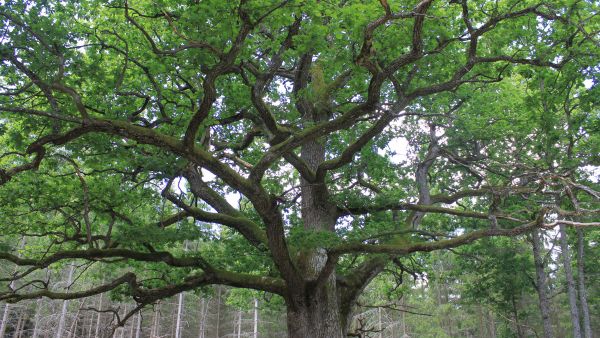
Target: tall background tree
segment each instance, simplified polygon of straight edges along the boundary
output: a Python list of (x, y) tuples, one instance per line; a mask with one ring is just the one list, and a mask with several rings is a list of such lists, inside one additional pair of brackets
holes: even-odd
[[(0, 160), (0, 224), (4, 242), (0, 258), (17, 265), (0, 297), (9, 303), (44, 297), (66, 301), (109, 293), (135, 299), (135, 306), (121, 311), (115, 327), (122, 326), (141, 309), (169, 297), (213, 284), (252, 289), (280, 296), (286, 308), (289, 337), (340, 337), (348, 335), (355, 304), (369, 283), (382, 272), (403, 267), (412, 254), (459, 247), (488, 236), (522, 236), (534, 230), (568, 226), (582, 228), (598, 225), (598, 189), (592, 170), (599, 165), (597, 92), (598, 44), (597, 4), (590, 1), (340, 1), (117, 1), (49, 2), (8, 1), (2, 6), (0, 123), (4, 147)], [(67, 262), (80, 265), (67, 290), (56, 288), (50, 278), (39, 278), (44, 270)], [(515, 330), (522, 330), (514, 297)], [(28, 244), (19, 249), (14, 240), (25, 237)], [(85, 277), (97, 282), (92, 286), (77, 282)]]

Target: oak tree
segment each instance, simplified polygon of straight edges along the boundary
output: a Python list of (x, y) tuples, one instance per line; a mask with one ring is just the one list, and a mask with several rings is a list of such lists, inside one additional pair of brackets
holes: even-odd
[[(277, 294), (285, 301), (289, 337), (345, 337), (356, 299), (373, 278), (411, 254), (458, 247), (490, 236), (518, 236), (540, 228), (598, 226), (598, 192), (589, 169), (599, 165), (598, 109), (594, 105), (598, 64), (598, 4), (591, 1), (499, 0), (343, 1), (251, 0), (229, 1), (91, 1), (4, 1), (1, 9), (0, 136), (4, 145), (0, 158), (0, 224), (3, 243), (0, 258), (18, 265), (16, 272), (2, 279), (12, 286), (1, 291), (0, 300), (12, 302), (41, 297), (69, 300), (117, 290), (139, 304), (119, 321), (120, 326), (141, 308), (178, 293), (210, 285), (226, 285)], [(113, 266), (123, 274), (90, 287), (77, 287), (77, 277), (69, 291), (55, 290), (35, 272), (65, 262)], [(29, 238), (25, 248), (14, 247), (14, 238)], [(197, 244), (184, 250), (186, 240)]]

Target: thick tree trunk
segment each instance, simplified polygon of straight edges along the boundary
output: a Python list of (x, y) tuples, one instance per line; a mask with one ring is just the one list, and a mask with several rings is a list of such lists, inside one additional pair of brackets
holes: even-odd
[(323, 281), (318, 282), (318, 278), (322, 271), (327, 260), (327, 255), (325, 249), (317, 249), (308, 253), (306, 257), (301, 257), (300, 262), (302, 263), (301, 267), (307, 280), (307, 282), (305, 290), (301, 290), (287, 301), (287, 317), (289, 338), (302, 338), (306, 337), (317, 338), (340, 338), (344, 337), (344, 332), (346, 328), (342, 326), (335, 275), (333, 272)]
[(336, 303), (332, 304), (332, 297), (325, 292), (318, 292), (316, 295), (307, 300), (307, 304), (300, 308), (293, 306), (288, 306), (287, 314), (288, 334), (288, 338), (340, 338), (344, 337), (341, 325), (339, 311)]
[(578, 279), (579, 297), (581, 309), (581, 314), (583, 317), (583, 324), (584, 334), (585, 338), (591, 338), (592, 336), (588, 303), (587, 302), (587, 294), (585, 284), (584, 261), (584, 245), (583, 230), (580, 228), (577, 229), (578, 240), (577, 244), (578, 248), (577, 266), (578, 272)]
[[(289, 338), (341, 338), (345, 336), (347, 313), (342, 313), (341, 308), (340, 294), (337, 288), (335, 271), (326, 270), (328, 257), (325, 249), (317, 247), (302, 248), (296, 259), (297, 268), (303, 279), (302, 285), (295, 290), (291, 290), (286, 298), (288, 331)], [(321, 176), (312, 181), (301, 178), (301, 206), (302, 226), (307, 231), (334, 232), (338, 215), (337, 206), (331, 201), (328, 189), (325, 183), (325, 177)], [(310, 101), (301, 95), (298, 96), (297, 108), (302, 114), (303, 122), (307, 125), (328, 121), (330, 113), (327, 108), (327, 103), (329, 99), (322, 73), (322, 69), (317, 65), (312, 64), (313, 55), (305, 54), (302, 59), (294, 90), (297, 94), (308, 87), (308, 82), (311, 82), (310, 89), (317, 95)], [(316, 172), (318, 168), (325, 160), (327, 138), (323, 137), (313, 139), (303, 144), (300, 153), (301, 159), (311, 171)]]
[(575, 338), (581, 338), (581, 330), (580, 326), (579, 313), (577, 305), (577, 298), (575, 284), (571, 264), (571, 259), (569, 247), (567, 241), (567, 237), (565, 225), (561, 224), (559, 227), (560, 235), (560, 243), (563, 260), (564, 268), (567, 284), (567, 290), (570, 308), (573, 336)]
[(550, 318), (550, 309), (548, 297), (548, 292), (546, 276), (544, 269), (543, 255), (542, 254), (543, 243), (541, 239), (541, 235), (539, 230), (535, 230), (532, 234), (533, 250), (534, 259), (536, 271), (536, 283), (540, 309), (542, 317), (544, 333), (544, 337), (549, 338), (553, 338), (554, 335)]

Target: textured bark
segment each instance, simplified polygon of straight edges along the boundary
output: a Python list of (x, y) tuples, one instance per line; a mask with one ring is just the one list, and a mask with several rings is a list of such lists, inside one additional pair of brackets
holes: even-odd
[(565, 225), (561, 224), (559, 227), (560, 235), (560, 243), (567, 285), (567, 292), (569, 301), (573, 335), (574, 338), (581, 338), (580, 318), (577, 303), (577, 297), (575, 285), (571, 264), (571, 259), (570, 252), (567, 240)]
[(584, 334), (585, 338), (592, 338), (592, 334), (590, 320), (589, 309), (587, 299), (587, 293), (585, 283), (584, 260), (584, 236), (582, 228), (578, 228), (577, 231), (578, 239), (577, 243), (578, 251), (577, 263), (578, 275), (578, 279), (579, 297), (581, 309), (581, 314), (583, 318), (583, 326)]
[(536, 272), (536, 285), (539, 301), (539, 305), (542, 317), (544, 333), (544, 337), (549, 338), (554, 337), (550, 315), (550, 307), (548, 297), (548, 292), (546, 274), (544, 270), (544, 265), (542, 252), (543, 244), (539, 230), (532, 231), (533, 252)]
[(340, 309), (338, 301), (338, 297), (335, 276), (332, 272), (326, 280), (320, 283), (316, 283), (318, 278), (324, 267), (327, 260), (327, 255), (325, 249), (317, 249), (308, 253), (303, 257), (299, 258), (302, 262), (301, 268), (307, 280), (307, 285), (305, 289), (295, 294), (287, 301), (288, 329), (289, 338), (303, 337), (326, 338), (334, 338), (343, 337), (343, 329), (341, 323)]
[[(304, 280), (303, 290), (293, 290), (286, 300), (287, 304), (287, 318), (289, 338), (311, 337), (318, 338), (342, 338), (345, 328), (342, 328), (335, 271), (324, 271), (328, 259), (327, 252), (321, 248), (308, 248), (299, 253), (297, 260), (297, 267)], [(334, 231), (338, 215), (336, 205), (329, 200), (329, 193), (323, 177), (316, 182), (312, 182), (302, 179), (301, 184), (301, 213), (304, 230), (316, 231)], [(325, 138), (309, 140), (301, 147), (301, 158), (311, 170), (316, 171), (319, 166), (325, 159)], [(298, 108), (303, 114), (303, 119), (308, 123), (318, 123), (328, 119), (327, 111), (301, 98)], [(307, 76), (310, 64), (310, 58), (306, 57), (302, 75)]]

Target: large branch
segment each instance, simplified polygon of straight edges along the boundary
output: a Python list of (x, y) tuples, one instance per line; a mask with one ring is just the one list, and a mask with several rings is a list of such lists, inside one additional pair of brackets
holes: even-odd
[(595, 227), (600, 226), (600, 222), (575, 222), (567, 220), (559, 220), (548, 223), (544, 222), (545, 215), (550, 209), (544, 208), (538, 214), (536, 220), (521, 225), (514, 228), (508, 229), (491, 228), (469, 232), (450, 239), (427, 242), (414, 243), (406, 245), (388, 244), (378, 244), (350, 243), (342, 244), (328, 250), (329, 255), (336, 256), (351, 253), (362, 253), (404, 255), (416, 252), (428, 252), (445, 249), (450, 249), (471, 243), (482, 238), (503, 236), (506, 237), (513, 237), (527, 233), (537, 228), (544, 228), (549, 229), (561, 224), (576, 227)]

